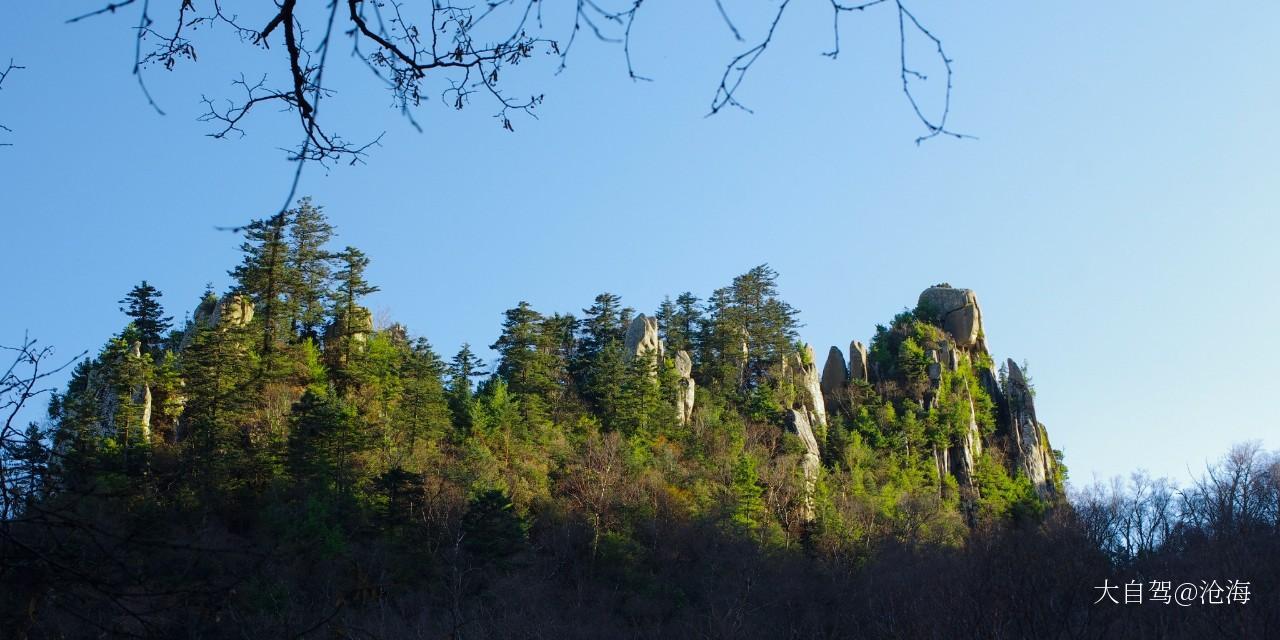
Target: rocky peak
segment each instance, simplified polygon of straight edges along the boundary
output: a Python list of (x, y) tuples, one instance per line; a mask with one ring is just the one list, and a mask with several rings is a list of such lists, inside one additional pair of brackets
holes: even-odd
[(849, 375), (851, 380), (859, 380), (866, 381), (869, 379), (868, 358), (867, 350), (861, 342), (855, 341), (850, 342)]
[(664, 355), (664, 348), (659, 336), (657, 320), (640, 313), (633, 319), (625, 334), (624, 347), (624, 357), (628, 361), (645, 352), (660, 358)]
[(849, 370), (845, 363), (843, 354), (838, 347), (832, 346), (830, 350), (822, 372), (820, 383), (821, 391), (828, 397), (844, 391), (849, 381)]
[(799, 394), (794, 408), (806, 410), (809, 414), (809, 422), (815, 426), (823, 425), (827, 423), (825, 404), (820, 378), (815, 360), (815, 355), (811, 345), (805, 344), (803, 348), (784, 361), (784, 373), (792, 377), (792, 381)]
[[(945, 390), (948, 403), (959, 402), (965, 424), (957, 426), (949, 441), (934, 446), (933, 453), (939, 476), (952, 475), (966, 495), (975, 495), (981, 491), (975, 480), (976, 461), (986, 447), (998, 447), (1010, 473), (1021, 473), (1030, 479), (1041, 496), (1047, 499), (1056, 497), (1056, 462), (1045, 427), (1037, 421), (1032, 393), (1023, 372), (1014, 362), (1008, 361), (1007, 384), (1000, 384), (985, 339), (980, 306), (974, 291), (941, 284), (927, 288), (919, 295), (915, 318), (943, 329), (939, 336), (920, 345), (925, 351), (924, 371), (926, 382), (920, 409), (927, 412), (937, 407)], [(821, 380), (821, 389), (831, 413), (856, 411), (857, 402), (848, 394), (850, 381), (869, 379), (868, 351), (861, 343), (853, 341), (847, 365), (839, 348), (831, 346)], [(995, 433), (984, 434), (979, 425), (977, 393), (967, 385), (947, 379), (963, 369), (995, 405)]]
[(967, 349), (979, 348), (984, 349), (983, 338), (982, 316), (975, 292), (969, 289), (954, 288), (949, 285), (944, 284), (930, 287), (921, 293), (918, 300), (917, 311), (923, 318), (935, 322), (951, 336), (959, 347)]
[(1006, 364), (1008, 371), (1004, 402), (1007, 410), (1007, 419), (1002, 429), (1011, 441), (1012, 456), (1018, 466), (1032, 482), (1042, 497), (1050, 497), (1056, 494), (1055, 479), (1056, 463), (1048, 438), (1047, 430), (1036, 418), (1033, 395), (1022, 369), (1010, 358)]

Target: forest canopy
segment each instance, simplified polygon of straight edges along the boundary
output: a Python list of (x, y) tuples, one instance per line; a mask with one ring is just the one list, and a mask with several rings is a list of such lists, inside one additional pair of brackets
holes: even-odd
[[(772, 267), (758, 265), (703, 297), (684, 291), (645, 314), (605, 291), (577, 313), (545, 312), (521, 301), (503, 313), (486, 363), (469, 344), (448, 356), (398, 322), (378, 323), (363, 302), (378, 286), (366, 278), (370, 258), (356, 247), (337, 247), (323, 208), (304, 198), (294, 209), (247, 225), (229, 290), (204, 292), (185, 321), (175, 323), (161, 292), (144, 280), (121, 295), (122, 326), (92, 357), (76, 362), (68, 387), (50, 396), (47, 421), (4, 431), (0, 616), (17, 637), (75, 637), (100, 634), (141, 637), (390, 637), (632, 636), (1031, 637), (1167, 630), (1174, 614), (1189, 635), (1224, 628), (1246, 637), (1277, 625), (1273, 576), (1280, 537), (1280, 459), (1255, 447), (1240, 447), (1186, 490), (1138, 475), (1131, 485), (1096, 486), (1067, 501), (1067, 469), (1032, 410), (1030, 380), (1012, 360), (998, 374), (982, 333), (931, 303), (973, 295), (943, 284), (877, 329), (868, 349), (852, 344), (848, 364), (835, 348), (819, 381), (815, 353), (799, 340), (797, 310), (782, 299)], [(1257, 580), (1248, 608), (1194, 610), (1097, 608), (1090, 588), (1104, 579), (1154, 576)], [(43, 357), (27, 343), (1, 389), (7, 404), (36, 397), (21, 372)]]

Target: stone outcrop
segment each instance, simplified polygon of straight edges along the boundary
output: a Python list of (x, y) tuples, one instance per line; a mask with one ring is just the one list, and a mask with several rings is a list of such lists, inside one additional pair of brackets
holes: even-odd
[(858, 380), (867, 381), (869, 378), (869, 372), (867, 360), (867, 351), (861, 342), (853, 341), (850, 345), (850, 353), (848, 370), (850, 380)]
[(696, 395), (696, 386), (692, 374), (692, 360), (690, 355), (687, 351), (681, 350), (676, 352), (674, 360), (675, 369), (678, 376), (677, 385), (678, 385), (676, 401), (677, 417), (681, 425), (689, 424), (692, 418)]
[(254, 317), (254, 304), (248, 296), (241, 294), (227, 294), (220, 298), (208, 297), (198, 305), (185, 329), (180, 345), (178, 350), (185, 350), (191, 343), (195, 336), (196, 331), (200, 328), (231, 327), (242, 327), (248, 325)]
[[(144, 381), (134, 388), (131, 398), (132, 402), (140, 407), (140, 430), (144, 442), (149, 442), (151, 434), (152, 396), (150, 384)], [(131, 348), (131, 357), (138, 359), (143, 358), (140, 341), (134, 341)]]
[(325, 328), (324, 337), (324, 356), (331, 366), (340, 366), (347, 362), (351, 355), (364, 352), (369, 338), (372, 334), (374, 329), (372, 313), (366, 307), (356, 306), (348, 313), (343, 313)]
[(964, 432), (947, 453), (947, 467), (946, 471), (956, 477), (959, 486), (972, 489), (975, 481), (976, 459), (982, 452), (982, 436), (977, 422), (975, 406), (972, 396), (966, 388), (965, 393), (968, 406), (969, 420)]
[[(144, 357), (140, 341), (134, 341), (123, 355), (124, 360), (94, 361), (87, 373), (83, 393), (92, 400), (93, 429), (100, 435), (114, 437), (126, 432), (140, 434), (143, 442), (150, 442), (153, 401), (150, 384), (144, 380), (134, 383), (124, 378), (122, 372), (138, 366), (136, 361)], [(123, 416), (127, 424), (118, 424)]]
[(809, 422), (815, 427), (825, 426), (827, 422), (825, 402), (821, 385), (821, 381), (812, 347), (806, 344), (801, 352), (797, 352), (784, 361), (784, 371), (791, 376), (798, 395), (794, 408), (806, 410), (809, 414)]
[(214, 312), (214, 326), (221, 326), (242, 327), (247, 325), (252, 321), (254, 314), (254, 306), (249, 297), (241, 294), (229, 294), (219, 299)]
[(664, 347), (659, 337), (657, 320), (642, 313), (634, 318), (627, 330), (624, 342), (624, 358), (628, 361), (644, 353), (648, 353), (659, 358), (663, 356)]
[[(623, 350), (624, 360), (630, 362), (641, 356), (652, 358), (655, 363), (661, 362), (665, 355), (665, 346), (659, 336), (658, 321), (641, 313), (632, 320), (625, 334)], [(696, 384), (693, 378), (693, 365), (691, 356), (687, 351), (681, 350), (674, 353), (673, 362), (677, 376), (677, 387), (675, 401), (677, 419), (681, 425), (687, 425), (692, 419), (696, 396)], [(657, 376), (657, 369), (653, 368), (650, 373)]]
[(343, 314), (327, 327), (325, 333), (326, 346), (331, 342), (336, 343), (345, 339), (351, 341), (351, 346), (361, 350), (374, 330), (372, 313), (367, 308), (360, 306), (355, 306), (350, 314)]
[(934, 320), (955, 339), (958, 346), (967, 349), (978, 347), (984, 349), (981, 311), (975, 293), (968, 289), (953, 288), (948, 285), (937, 285), (924, 290), (919, 296), (917, 309), (924, 317)]
[[(986, 343), (980, 306), (976, 294), (971, 290), (942, 284), (925, 289), (919, 296), (915, 317), (942, 328), (941, 332), (920, 344), (927, 358), (924, 368), (926, 386), (918, 397), (920, 409), (927, 412), (935, 409), (940, 401), (944, 383), (950, 380), (948, 403), (959, 403), (961, 412), (967, 410), (967, 424), (955, 425), (950, 441), (933, 447), (932, 454), (940, 480), (947, 475), (954, 476), (964, 496), (976, 497), (982, 491), (976, 480), (976, 464), (984, 450), (993, 446), (999, 449), (1011, 475), (1018, 472), (1029, 478), (1044, 499), (1056, 499), (1060, 491), (1056, 484), (1056, 462), (1045, 427), (1037, 421), (1032, 395), (1024, 374), (1013, 361), (1009, 361), (1007, 385), (1001, 383)], [(830, 412), (854, 410), (848, 395), (849, 384), (856, 380), (883, 382), (893, 382), (894, 370), (876, 372), (869, 366), (867, 349), (856, 341), (850, 344), (847, 365), (839, 348), (831, 347), (820, 382)], [(962, 378), (948, 377), (963, 369), (970, 372), (980, 389), (995, 405), (995, 433), (984, 434), (979, 424), (977, 392), (966, 384), (956, 384)], [(816, 429), (814, 417), (809, 414), (809, 424)]]
[(796, 398), (792, 407), (787, 410), (784, 421), (786, 428), (800, 437), (805, 449), (801, 461), (801, 466), (805, 479), (804, 516), (807, 521), (813, 519), (812, 494), (820, 466), (819, 439), (824, 437), (827, 421), (826, 402), (812, 347), (806, 344), (801, 351), (793, 354), (784, 360), (783, 373), (795, 388)]
[(820, 383), (821, 390), (829, 399), (845, 391), (850, 379), (848, 368), (845, 363), (844, 357), (838, 347), (832, 346), (830, 350), (822, 372)]
[(1010, 453), (1016, 467), (1025, 473), (1042, 497), (1052, 497), (1056, 492), (1054, 477), (1056, 464), (1045, 428), (1037, 421), (1033, 396), (1022, 369), (1010, 358), (1007, 362), (1008, 374), (1004, 401), (1008, 417), (1008, 423), (1003, 425), (1012, 444)]
[(207, 298), (198, 305), (192, 317), (192, 323), (197, 326), (209, 327), (226, 326), (244, 326), (251, 322), (254, 316), (254, 305), (248, 296), (241, 294), (228, 294), (218, 298)]
[(801, 469), (805, 479), (804, 516), (806, 521), (812, 520), (814, 516), (812, 501), (812, 495), (821, 463), (818, 441), (808, 415), (804, 410), (791, 409), (786, 414), (785, 425), (788, 430), (798, 436), (804, 448), (800, 463)]

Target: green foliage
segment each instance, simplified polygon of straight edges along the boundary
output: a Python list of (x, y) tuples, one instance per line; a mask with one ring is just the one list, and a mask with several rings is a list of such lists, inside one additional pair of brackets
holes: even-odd
[(546, 318), (531, 308), (527, 302), (520, 302), (518, 306), (506, 312), (500, 337), (489, 347), (499, 353), (500, 360), (495, 373), (510, 387), (512, 392), (526, 398), (522, 405), (524, 417), (532, 422), (546, 422), (549, 418), (549, 407), (557, 389), (557, 381), (561, 378), (560, 369), (564, 364), (551, 347), (549, 336), (544, 330)]
[(303, 198), (291, 213), (291, 223), (288, 229), (288, 246), (286, 292), (291, 304), (294, 329), (299, 335), (315, 339), (320, 336), (320, 330), (326, 320), (327, 310), (325, 305), (331, 283), (333, 256), (326, 247), (333, 235), (333, 230), (321, 208), (312, 204), (310, 198)]
[(198, 327), (193, 340), (183, 355), (180, 368), (185, 383), (183, 392), (187, 397), (181, 420), (180, 439), (200, 485), (206, 493), (225, 483), (243, 456), (240, 435), (254, 399), (250, 386), (257, 363), (256, 354), (249, 348), (250, 338), (245, 328), (223, 325), (216, 327)]
[(734, 279), (732, 285), (716, 290), (708, 301), (706, 314), (699, 331), (700, 362), (705, 364), (707, 383), (720, 388), (750, 390), (768, 379), (769, 372), (781, 364), (783, 358), (792, 352), (797, 333), (796, 310), (780, 298), (777, 291), (777, 272), (767, 265), (760, 265)]
[(508, 558), (523, 549), (527, 543), (528, 525), (516, 512), (510, 499), (500, 490), (492, 489), (480, 493), (470, 500), (461, 524), (462, 544), (467, 551), (483, 559), (500, 560)]
[(160, 291), (143, 280), (140, 284), (132, 288), (120, 302), (122, 310), (131, 320), (132, 325), (136, 328), (142, 352), (158, 357), (161, 355), (160, 349), (165, 334), (171, 326), (172, 316), (164, 316), (164, 310), (159, 300), (162, 295)]
[(977, 504), (979, 516), (985, 519), (1012, 519), (1016, 521), (1034, 520), (1039, 518), (1048, 506), (1039, 498), (1031, 481), (1020, 473), (1011, 476), (990, 452), (985, 452), (975, 460), (975, 480), (981, 494)]
[[(245, 326), (212, 317), (219, 297), (208, 291), (188, 328), (162, 349), (157, 294), (135, 287), (139, 313), (95, 358), (74, 368), (69, 387), (50, 404), (51, 446), (62, 452), (53, 466), (46, 448), (13, 449), (6, 456), (43, 477), (102, 496), (131, 496), (111, 506), (123, 513), (148, 512), (151, 524), (218, 523), (226, 532), (201, 532), (297, 553), (297, 566), (382, 571), (379, 585), (450, 584), (460, 591), (492, 585), (495, 573), (543, 555), (570, 559), (558, 575), (593, 575), (659, 598), (655, 568), (674, 556), (671, 539), (716, 537), (766, 555), (802, 553), (855, 566), (872, 561), (881, 545), (959, 545), (967, 534), (965, 516), (972, 512), (985, 523), (1039, 518), (1046, 508), (1029, 483), (988, 453), (977, 460), (976, 492), (936, 473), (933, 453), (962, 441), (972, 420), (989, 436), (997, 414), (978, 374), (990, 363), (971, 362), (967, 353), (931, 381), (929, 350), (942, 350), (945, 337), (919, 313), (902, 312), (872, 340), (873, 379), (851, 382), (847, 401), (814, 428), (822, 464), (815, 478), (806, 479), (797, 464), (805, 452), (801, 439), (781, 428), (787, 411), (808, 403), (795, 366), (812, 364), (796, 339), (796, 311), (778, 297), (775, 271), (762, 264), (712, 294), (703, 309), (691, 292), (663, 302), (656, 315), (667, 352), (628, 358), (623, 345), (631, 311), (614, 294), (602, 293), (577, 317), (537, 312), (524, 301), (504, 313), (492, 374), (467, 343), (446, 363), (428, 342), (399, 325), (371, 328), (361, 298), (377, 289), (366, 278), (368, 259), (352, 247), (334, 255), (326, 246), (333, 232), (318, 207), (305, 200), (285, 215), (249, 227), (235, 289), (255, 300), (255, 318)], [(693, 354), (697, 412), (689, 425), (677, 421), (674, 353), (682, 348)], [(295, 576), (247, 583), (244, 598), (259, 612), (281, 587), (303, 582)], [(142, 438), (140, 388), (152, 391), (151, 435)], [(396, 567), (369, 568), (370, 558), (397, 557)], [(134, 341), (150, 357), (133, 356)]]
[(767, 514), (763, 499), (764, 490), (760, 485), (757, 469), (758, 461), (750, 454), (743, 450), (737, 457), (732, 468), (732, 482), (730, 488), (731, 506), (729, 524), (737, 531), (743, 533), (753, 533), (763, 525)]

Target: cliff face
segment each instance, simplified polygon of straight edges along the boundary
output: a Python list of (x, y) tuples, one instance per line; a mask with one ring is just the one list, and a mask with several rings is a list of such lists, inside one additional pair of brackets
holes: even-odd
[(1054, 480), (1056, 463), (1048, 438), (1047, 430), (1036, 418), (1033, 395), (1021, 368), (1010, 358), (1007, 362), (1007, 381), (1003, 398), (1006, 416), (1001, 425), (1003, 433), (1018, 469), (1030, 479), (1042, 497), (1052, 496), (1055, 492)]

